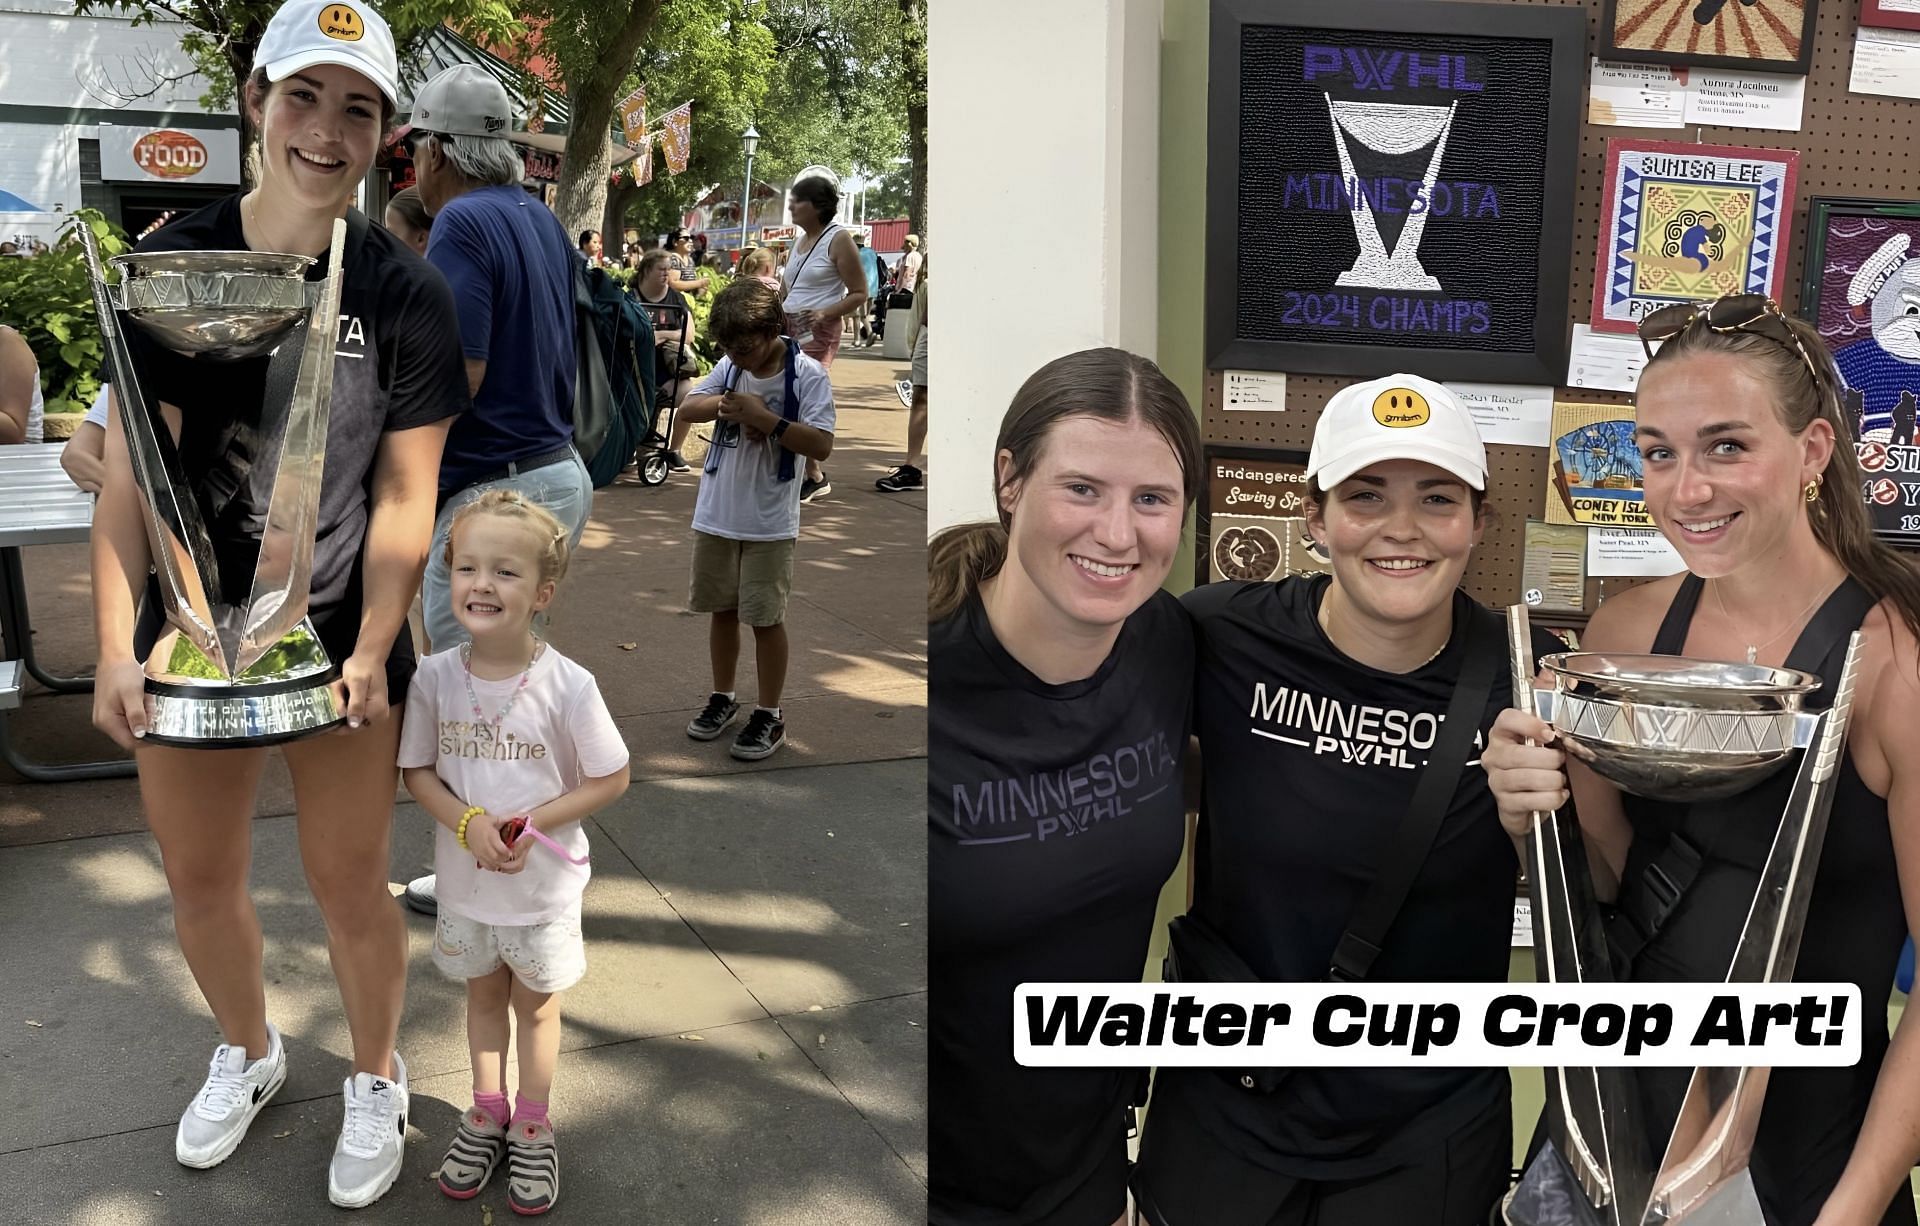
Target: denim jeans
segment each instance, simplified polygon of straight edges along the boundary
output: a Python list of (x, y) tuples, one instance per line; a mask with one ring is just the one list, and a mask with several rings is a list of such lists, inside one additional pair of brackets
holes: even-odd
[(532, 471), (466, 487), (449, 497), (437, 516), (422, 592), (423, 616), (432, 651), (437, 653), (467, 641), (468, 635), (455, 616), (451, 607), (450, 570), (445, 556), (450, 526), (457, 511), (490, 490), (511, 488), (552, 513), (570, 532), (569, 548), (577, 547), (590, 512), (593, 489), (588, 471), (577, 454), (565, 460)]

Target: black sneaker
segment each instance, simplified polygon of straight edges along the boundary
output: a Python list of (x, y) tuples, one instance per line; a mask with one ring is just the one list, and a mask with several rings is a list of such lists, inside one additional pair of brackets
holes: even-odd
[(677, 451), (667, 451), (667, 455), (669, 472), (676, 473), (683, 473), (692, 471), (692, 465)]
[(718, 737), (736, 719), (741, 704), (721, 693), (716, 692), (711, 694), (703, 712), (688, 724), (686, 731), (688, 736), (696, 740), (709, 741)]
[(808, 477), (803, 479), (801, 497), (800, 502), (805, 503), (811, 502), (817, 497), (831, 492), (831, 483), (824, 472), (818, 480)]
[(784, 744), (784, 722), (765, 708), (755, 708), (747, 724), (737, 736), (730, 748), (731, 756), (739, 760), (756, 761), (771, 756)]
[(876, 481), (876, 489), (887, 492), (895, 492), (921, 490), (925, 489), (924, 473), (916, 467), (904, 464), (896, 466), (885, 476)]

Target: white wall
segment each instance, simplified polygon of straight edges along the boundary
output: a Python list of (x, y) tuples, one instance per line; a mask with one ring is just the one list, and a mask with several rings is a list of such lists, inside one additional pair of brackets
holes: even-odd
[[(170, 22), (135, 28), (122, 18), (73, 16), (70, 0), (0, 0), (0, 104), (94, 111), (121, 110), (207, 113), (198, 100), (208, 85), (177, 45), (185, 26)], [(76, 210), (82, 203), (77, 141), (97, 138), (98, 126), (0, 122), (0, 185), (44, 209)], [(0, 212), (0, 240), (29, 234), (51, 242), (65, 216)], [(136, 98), (157, 84), (156, 77), (189, 74)]]
[(198, 101), (207, 84), (197, 74), (162, 86), (148, 97), (128, 98), (154, 86), (154, 70), (165, 76), (189, 72), (193, 64), (177, 45), (185, 27), (172, 21), (136, 28), (120, 17), (74, 17), (71, 4), (60, 0), (4, 0), (0, 15), (0, 101), (13, 105), (60, 106), (86, 109), (203, 110)]
[(930, 332), (930, 532), (963, 521), (992, 518), (991, 454), (999, 423), (1020, 382), (1048, 360), (1084, 348), (1113, 344), (1152, 357), (1157, 329), (1159, 0), (933, 0), (929, 7), (929, 262), (940, 325)]

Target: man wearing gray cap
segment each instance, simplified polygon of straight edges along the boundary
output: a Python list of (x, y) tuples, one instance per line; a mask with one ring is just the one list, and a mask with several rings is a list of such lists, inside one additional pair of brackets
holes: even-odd
[(591, 506), (592, 484), (585, 466), (573, 447), (572, 415), (576, 375), (573, 280), (574, 244), (553, 213), (519, 187), (523, 160), (507, 137), (512, 121), (505, 86), (477, 65), (457, 65), (432, 78), (416, 94), (408, 142), (422, 202), (434, 220), (426, 256), (445, 276), (455, 299), (473, 409), (456, 422), (448, 438), (440, 475), (440, 506), (423, 587), (423, 609), (432, 651), (446, 650), (467, 638), (450, 607), (450, 576), (445, 547), (453, 514), (489, 489), (513, 489), (549, 510), (569, 529), (571, 545), (577, 545)]

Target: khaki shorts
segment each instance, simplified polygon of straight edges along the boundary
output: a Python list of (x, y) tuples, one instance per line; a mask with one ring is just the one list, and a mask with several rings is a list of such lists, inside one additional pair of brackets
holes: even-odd
[(792, 583), (795, 540), (742, 541), (695, 531), (689, 610), (695, 613), (737, 612), (740, 621), (752, 627), (769, 627), (783, 623)]

